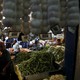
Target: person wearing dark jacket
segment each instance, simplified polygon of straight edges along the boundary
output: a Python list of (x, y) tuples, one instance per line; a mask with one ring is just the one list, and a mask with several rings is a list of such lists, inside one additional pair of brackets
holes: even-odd
[[(12, 64), (11, 57), (10, 57), (10, 53), (7, 51), (3, 42), (0, 42), (0, 80), (18, 80), (17, 75), (15, 74), (14, 67), (13, 67), (13, 63)], [(14, 79), (15, 78), (15, 79)], [(17, 78), (17, 79), (16, 78)]]
[(22, 36), (25, 34), (22, 32), (21, 31), (18, 37), (18, 41), (22, 41)]

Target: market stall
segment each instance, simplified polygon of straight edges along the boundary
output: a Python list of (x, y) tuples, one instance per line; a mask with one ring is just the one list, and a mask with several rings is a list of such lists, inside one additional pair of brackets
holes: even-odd
[[(56, 79), (65, 80), (74, 80), (75, 64), (76, 58), (75, 58), (77, 50), (77, 43), (78, 35), (79, 15), (79, 0), (0, 0), (0, 37), (1, 41), (3, 41), (7, 50), (8, 50), (11, 56), (11, 58), (14, 63), (14, 65), (15, 71), (19, 79), (20, 80), (58, 80)], [(18, 42), (18, 50), (20, 51), (15, 51), (14, 47), (13, 47), (15, 43), (14, 44), (15, 39), (17, 44)]]

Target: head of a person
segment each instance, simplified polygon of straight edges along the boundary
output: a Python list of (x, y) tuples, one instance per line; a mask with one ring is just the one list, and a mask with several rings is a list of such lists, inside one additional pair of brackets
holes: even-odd
[(14, 40), (13, 43), (14, 44), (18, 41), (16, 40)]
[(35, 39), (35, 44), (38, 44), (39, 43), (39, 39)]
[(0, 42), (0, 51), (3, 51), (5, 48), (5, 46), (3, 42)]
[(57, 39), (57, 43), (60, 44), (61, 44), (61, 39)]

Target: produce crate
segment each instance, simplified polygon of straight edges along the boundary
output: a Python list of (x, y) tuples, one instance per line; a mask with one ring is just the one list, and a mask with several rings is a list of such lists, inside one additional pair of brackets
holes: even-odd
[(51, 71), (40, 73), (35, 74), (31, 75), (25, 75), (27, 76), (23, 77), (20, 71), (18, 66), (16, 64), (15, 66), (15, 71), (19, 79), (20, 80), (43, 80), (50, 77), (52, 75), (57, 75), (55, 74), (61, 75), (59, 74), (63, 75), (64, 75), (64, 74), (61, 69), (53, 71)]
[(49, 76), (48, 72), (42, 72), (44, 73), (40, 73), (31, 75), (25, 76), (25, 80), (43, 80), (45, 78), (49, 77)]
[(22, 79), (27, 80), (41, 80), (45, 78), (49, 77), (49, 72), (37, 73), (39, 74), (28, 75), (24, 77), (22, 77), (22, 75), (17, 65), (15, 65), (15, 71), (17, 75), (19, 80), (24, 80)]

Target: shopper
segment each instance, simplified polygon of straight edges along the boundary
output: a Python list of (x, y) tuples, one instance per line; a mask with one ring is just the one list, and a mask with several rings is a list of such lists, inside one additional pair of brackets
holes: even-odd
[(35, 43), (33, 44), (34, 50), (39, 50), (43, 49), (43, 44), (39, 42), (39, 38), (35, 38)]
[(15, 72), (14, 69), (13, 63), (10, 56), (10, 53), (7, 51), (3, 42), (0, 42), (0, 80), (18, 80), (18, 77)]
[(15, 55), (20, 52), (19, 43), (17, 40), (14, 40), (13, 45), (14, 53)]
[(22, 36), (25, 34), (22, 32), (21, 31), (18, 37), (18, 41), (22, 41)]

